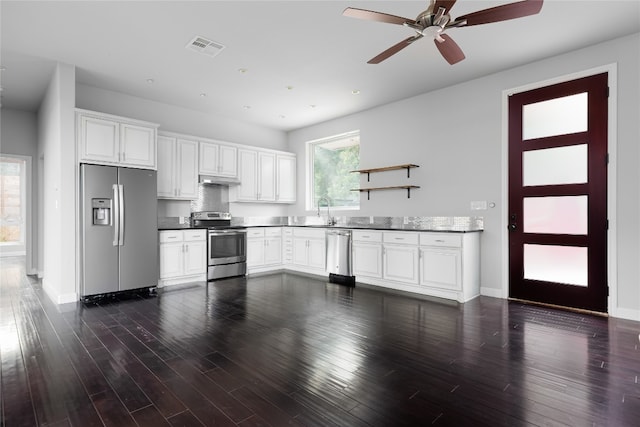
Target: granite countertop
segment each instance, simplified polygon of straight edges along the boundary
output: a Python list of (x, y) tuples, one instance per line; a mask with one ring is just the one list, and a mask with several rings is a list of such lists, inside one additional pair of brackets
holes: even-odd
[[(243, 217), (232, 218), (230, 226), (221, 228), (234, 229), (252, 227), (298, 227), (323, 228), (384, 230), (449, 232), (462, 233), (483, 231), (483, 217), (335, 217), (338, 223), (330, 226), (326, 224), (326, 218), (314, 216), (298, 216), (296, 217)], [(158, 230), (179, 230), (197, 228), (202, 227), (191, 227), (190, 217), (167, 217), (158, 219)]]

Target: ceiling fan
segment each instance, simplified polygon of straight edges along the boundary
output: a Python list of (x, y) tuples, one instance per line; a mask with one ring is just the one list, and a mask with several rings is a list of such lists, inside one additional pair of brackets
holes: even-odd
[(369, 64), (378, 64), (423, 37), (433, 38), (436, 47), (447, 62), (452, 65), (466, 58), (461, 48), (444, 32), (449, 29), (490, 23), (514, 19), (539, 13), (542, 7), (543, 0), (526, 0), (493, 7), (464, 15), (452, 20), (449, 12), (457, 0), (431, 0), (428, 8), (417, 16), (415, 20), (374, 11), (349, 7), (342, 12), (344, 16), (405, 26), (414, 30), (416, 34), (394, 45), (368, 61)]

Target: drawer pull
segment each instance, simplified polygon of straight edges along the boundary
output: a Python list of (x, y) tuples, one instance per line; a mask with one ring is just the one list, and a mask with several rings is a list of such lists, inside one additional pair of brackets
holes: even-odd
[(178, 237), (176, 236), (168, 236), (165, 238), (170, 239), (175, 239)]
[(396, 237), (395, 236), (395, 240), (404, 240), (404, 238)]
[(446, 241), (441, 239), (436, 239), (435, 242), (443, 243)]

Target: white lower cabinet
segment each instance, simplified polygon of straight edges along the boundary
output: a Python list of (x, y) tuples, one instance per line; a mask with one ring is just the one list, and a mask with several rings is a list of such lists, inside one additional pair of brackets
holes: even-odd
[[(372, 230), (352, 230), (352, 252), (353, 272), (358, 282), (384, 287), (465, 302), (480, 294), (480, 233), (433, 232)], [(283, 269), (325, 276), (326, 249), (325, 228), (305, 227), (254, 227), (248, 229), (247, 260), (249, 273)]]
[(392, 231), (379, 231), (353, 230), (353, 270), (357, 281), (384, 287), (465, 302), (480, 294), (479, 233)]
[(260, 271), (267, 271), (276, 267), (281, 267), (282, 263), (282, 227), (256, 227), (247, 229), (247, 267), (250, 273)]
[(383, 232), (383, 278), (394, 281), (417, 285), (419, 280), (418, 275), (418, 234), (409, 232)]
[(382, 278), (382, 231), (376, 231), (352, 230), (352, 236), (353, 240), (352, 247), (352, 256), (353, 274), (357, 277), (361, 277)]
[(160, 273), (159, 286), (166, 286), (176, 284), (202, 280), (206, 280), (207, 260), (207, 252), (206, 229), (191, 229), (189, 230), (168, 230), (160, 231), (159, 241), (160, 269)]
[(326, 252), (325, 233), (325, 228), (316, 228), (294, 227), (293, 229), (292, 248), (293, 246), (292, 268), (301, 271), (313, 273), (324, 273), (325, 269)]

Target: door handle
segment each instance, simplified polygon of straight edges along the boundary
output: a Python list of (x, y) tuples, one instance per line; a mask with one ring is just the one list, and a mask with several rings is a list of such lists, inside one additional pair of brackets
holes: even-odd
[(508, 229), (509, 231), (513, 231), (517, 230), (517, 225), (516, 223), (512, 223), (508, 225)]
[(118, 242), (120, 246), (124, 246), (125, 224), (125, 216), (124, 193), (123, 186), (121, 183), (118, 187), (119, 208), (118, 212), (119, 216), (119, 237)]
[(113, 196), (113, 210), (116, 214), (112, 213), (114, 219), (113, 224), (114, 222), (114, 227), (113, 246), (119, 246), (119, 240), (120, 218), (119, 214), (120, 208), (118, 188), (118, 184), (112, 184)]

